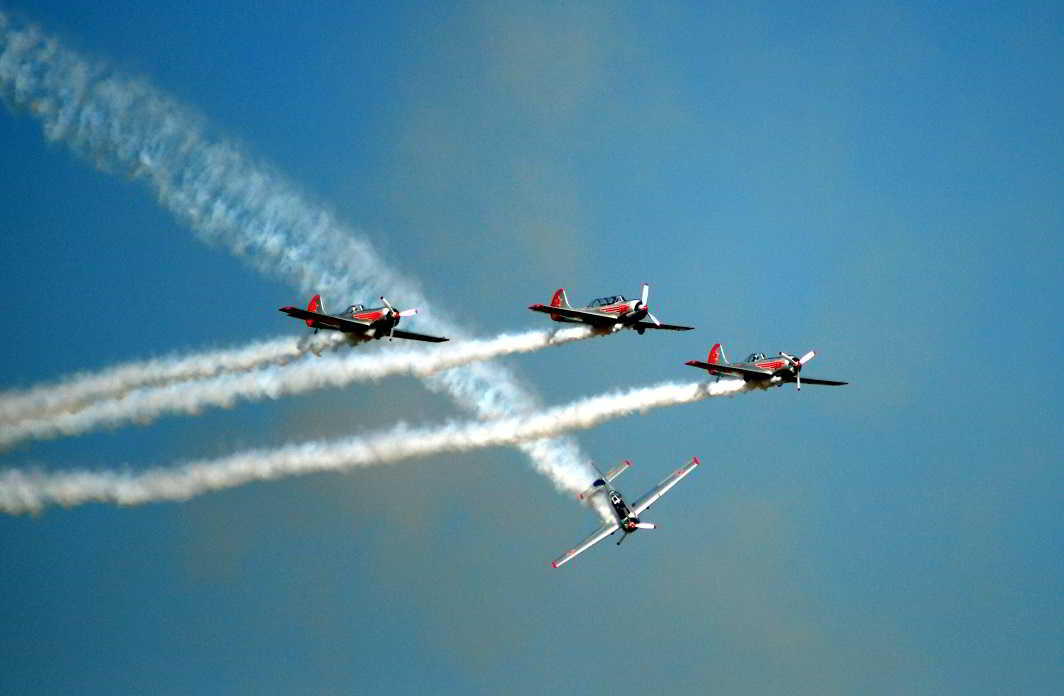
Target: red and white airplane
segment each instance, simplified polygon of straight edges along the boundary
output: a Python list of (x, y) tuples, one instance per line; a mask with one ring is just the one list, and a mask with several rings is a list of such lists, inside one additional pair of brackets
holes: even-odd
[(624, 533), (617, 543), (618, 547), (627, 536), (640, 529), (656, 529), (656, 524), (641, 521), (639, 516), (696, 467), (700, 464), (698, 457), (694, 457), (690, 462), (672, 473), (646, 494), (630, 506), (626, 503), (621, 494), (609, 483), (632, 464), (627, 460), (604, 475), (599, 472), (600, 476), (579, 498), (584, 499), (596, 494), (605, 494), (615, 519), (603, 523), (597, 530), (579, 544), (552, 562), (553, 568), (558, 568), (589, 548), (619, 530)]
[(554, 293), (550, 305), (536, 304), (529, 306), (531, 310), (549, 314), (552, 320), (560, 322), (581, 323), (588, 324), (602, 331), (615, 331), (624, 328), (632, 328), (642, 335), (646, 329), (655, 329), (679, 331), (691, 330), (695, 327), (664, 324), (651, 314), (647, 303), (649, 290), (649, 284), (643, 283), (640, 299), (627, 299), (622, 295), (608, 296), (595, 299), (587, 307), (573, 308), (568, 302), (565, 289), (559, 289)]
[(293, 317), (305, 320), (308, 327), (318, 330), (322, 329), (339, 331), (349, 335), (356, 340), (368, 340), (393, 337), (430, 342), (445, 342), (448, 338), (432, 336), (396, 329), (402, 317), (411, 316), (417, 313), (417, 309), (398, 311), (382, 296), (380, 299), (384, 306), (373, 308), (367, 308), (360, 304), (351, 305), (340, 314), (326, 314), (320, 295), (314, 295), (306, 310), (291, 306), (283, 307), (278, 310)]
[(763, 353), (753, 353), (742, 362), (736, 363), (729, 363), (719, 342), (713, 346), (708, 355), (708, 362), (689, 360), (685, 364), (695, 367), (705, 369), (712, 375), (734, 375), (742, 377), (746, 382), (757, 382), (765, 386), (779, 386), (784, 383), (795, 382), (799, 391), (803, 381), (809, 384), (836, 386), (846, 385), (848, 382), (809, 378), (801, 378), (800, 373), (804, 365), (815, 356), (815, 351), (809, 351), (800, 358), (781, 351), (777, 357), (768, 357)]

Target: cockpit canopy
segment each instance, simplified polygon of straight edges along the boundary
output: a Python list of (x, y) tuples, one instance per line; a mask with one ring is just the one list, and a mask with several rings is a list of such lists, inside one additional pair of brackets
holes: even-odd
[(766, 357), (764, 353), (755, 352), (751, 354), (747, 357), (745, 362), (751, 363), (766, 359)]
[(363, 304), (353, 304), (346, 309), (344, 314), (355, 314), (353, 313), (364, 311), (365, 308)]
[(608, 296), (594, 299), (589, 303), (588, 307), (597, 307), (613, 305), (614, 304), (626, 302), (626, 298), (621, 295), (616, 295), (614, 296)]

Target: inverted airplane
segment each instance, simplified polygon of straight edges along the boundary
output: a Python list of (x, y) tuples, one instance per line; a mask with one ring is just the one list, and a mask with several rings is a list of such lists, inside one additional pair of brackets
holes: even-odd
[(624, 328), (631, 328), (641, 335), (648, 329), (683, 331), (690, 330), (695, 327), (664, 324), (651, 314), (647, 303), (649, 290), (649, 285), (643, 282), (640, 299), (627, 299), (621, 295), (608, 296), (595, 299), (588, 306), (576, 308), (569, 305), (564, 287), (554, 293), (550, 305), (536, 304), (529, 306), (531, 310), (549, 314), (552, 320), (560, 322), (581, 323), (588, 324), (602, 331), (615, 331)]
[(729, 363), (721, 346), (718, 342), (709, 352), (707, 362), (691, 360), (684, 363), (691, 366), (704, 369), (713, 375), (736, 375), (748, 382), (761, 383), (764, 387), (775, 386), (791, 382), (795, 383), (800, 391), (802, 383), (831, 386), (839, 386), (848, 384), (847, 382), (812, 378), (801, 378), (801, 371), (804, 365), (815, 356), (815, 351), (809, 351), (800, 358), (781, 351), (777, 357), (768, 357), (763, 353), (753, 353), (744, 361), (737, 363)]
[(592, 534), (553, 562), (552, 567), (557, 568), (571, 560), (581, 553), (619, 530), (624, 533), (617, 543), (618, 547), (629, 534), (641, 529), (656, 529), (656, 524), (641, 521), (639, 516), (696, 467), (700, 464), (698, 457), (694, 457), (689, 463), (675, 471), (631, 506), (626, 503), (620, 493), (611, 485), (611, 481), (630, 466), (631, 462), (627, 460), (604, 475), (599, 472), (600, 476), (580, 497), (584, 499), (597, 494), (604, 494), (614, 516), (613, 520), (605, 522)]
[(315, 329), (315, 334), (319, 329), (340, 331), (357, 340), (367, 340), (385, 338), (398, 338), (431, 342), (443, 342), (450, 339), (395, 329), (402, 317), (412, 316), (417, 313), (417, 309), (398, 311), (382, 295), (381, 299), (382, 307), (368, 308), (361, 304), (353, 304), (339, 314), (327, 314), (320, 295), (314, 295), (306, 310), (291, 306), (283, 307), (278, 310), (293, 317), (305, 320), (308, 327)]

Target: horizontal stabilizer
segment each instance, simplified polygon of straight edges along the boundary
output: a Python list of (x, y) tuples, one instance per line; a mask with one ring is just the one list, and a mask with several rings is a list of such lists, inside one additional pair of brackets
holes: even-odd
[(598, 479), (587, 489), (578, 496), (582, 500), (586, 499), (606, 483), (611, 482), (633, 464), (630, 460), (626, 460), (615, 467), (605, 474), (603, 479)]

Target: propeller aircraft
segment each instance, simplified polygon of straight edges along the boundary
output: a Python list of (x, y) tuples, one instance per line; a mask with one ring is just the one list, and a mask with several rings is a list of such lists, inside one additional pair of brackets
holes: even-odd
[(399, 338), (431, 342), (445, 342), (448, 338), (432, 336), (396, 329), (402, 317), (412, 316), (417, 313), (417, 309), (396, 310), (384, 296), (380, 297), (383, 307), (367, 308), (361, 304), (353, 304), (339, 314), (327, 314), (320, 295), (314, 295), (306, 310), (291, 306), (283, 307), (278, 310), (293, 317), (305, 320), (308, 327), (315, 329), (315, 334), (319, 329), (339, 331), (349, 335), (356, 340), (368, 340), (384, 338)]
[(801, 378), (801, 371), (804, 365), (816, 355), (813, 350), (799, 357), (781, 351), (777, 357), (768, 357), (763, 353), (753, 353), (742, 362), (729, 363), (720, 343), (713, 346), (709, 352), (707, 362), (691, 360), (684, 364), (707, 370), (712, 375), (738, 375), (748, 382), (757, 382), (766, 387), (779, 386), (784, 383), (795, 382), (799, 391), (803, 381), (808, 384), (839, 386), (848, 384), (847, 382), (812, 378)]
[(611, 481), (631, 465), (631, 461), (625, 461), (604, 475), (599, 472), (600, 476), (579, 498), (584, 499), (596, 494), (604, 494), (615, 519), (603, 523), (597, 530), (576, 546), (552, 562), (552, 567), (557, 568), (571, 560), (581, 553), (619, 530), (624, 533), (617, 543), (618, 547), (627, 536), (641, 529), (656, 529), (656, 524), (641, 521), (639, 516), (696, 467), (700, 464), (698, 457), (694, 457), (690, 462), (672, 473), (632, 505), (626, 503), (620, 493), (611, 485)]
[(643, 282), (640, 299), (628, 299), (620, 295), (602, 297), (594, 300), (588, 306), (576, 308), (570, 306), (564, 288), (556, 290), (549, 305), (537, 304), (529, 306), (531, 310), (549, 314), (552, 320), (560, 322), (581, 323), (588, 324), (602, 331), (615, 331), (625, 328), (633, 328), (641, 335), (648, 329), (683, 331), (690, 330), (695, 327), (664, 324), (650, 313), (648, 303), (649, 285)]

